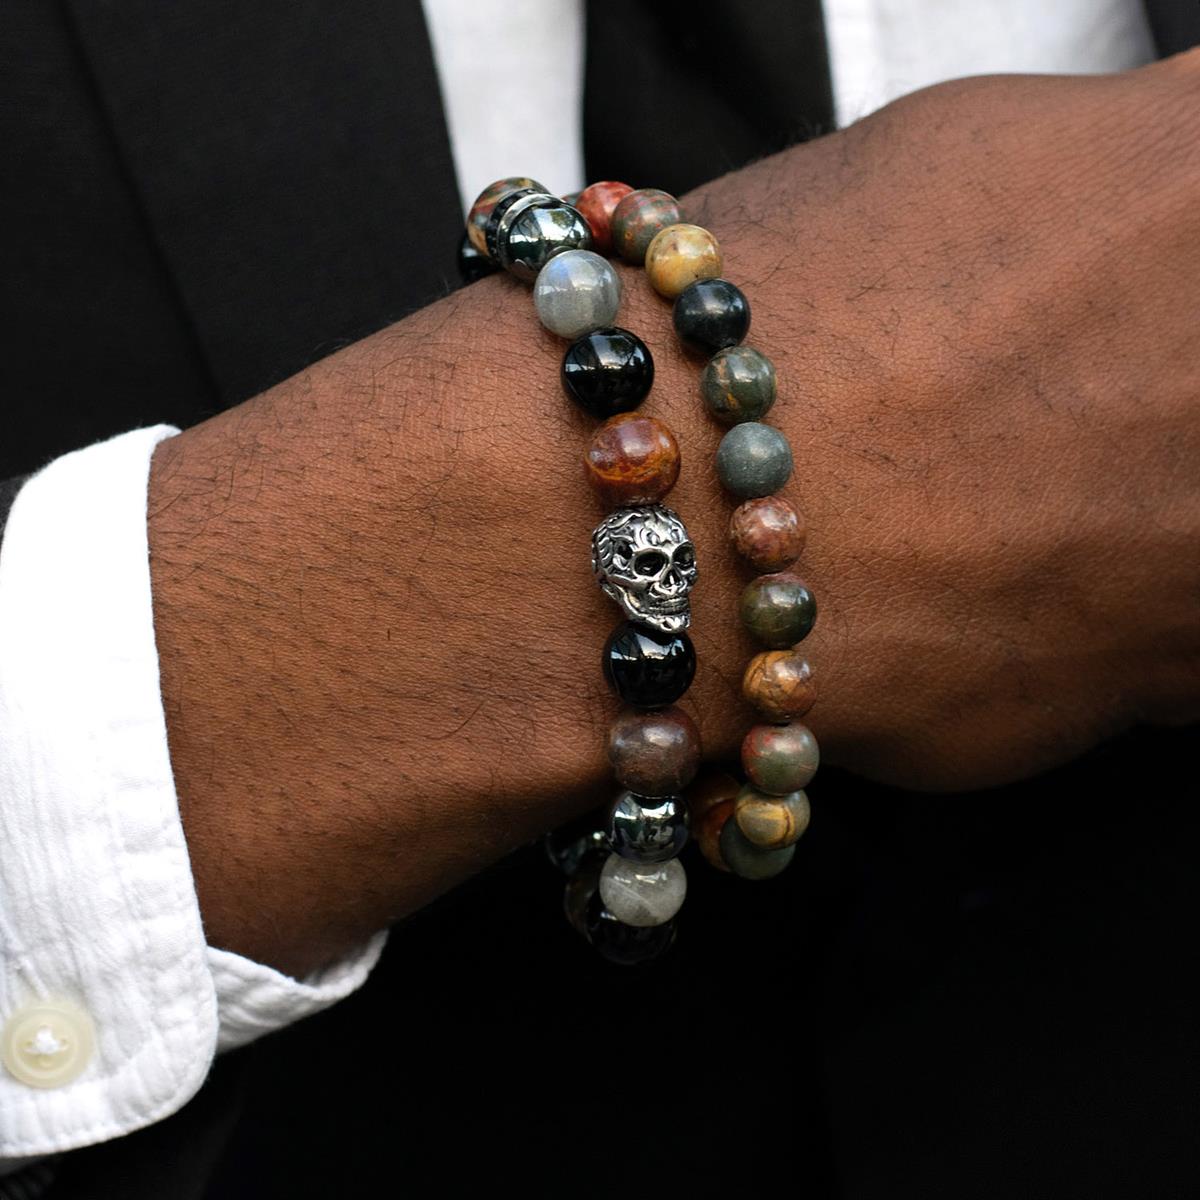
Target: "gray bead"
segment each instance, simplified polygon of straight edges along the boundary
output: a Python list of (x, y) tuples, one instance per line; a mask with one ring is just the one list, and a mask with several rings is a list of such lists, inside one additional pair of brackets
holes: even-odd
[(677, 858), (658, 864), (639, 864), (612, 853), (606, 861), (600, 875), (599, 890), (602, 901), (610, 913), (624, 924), (641, 927), (660, 925), (670, 920), (681, 909), (686, 893), (686, 872)]
[(723, 437), (717, 452), (717, 472), (724, 487), (736, 496), (747, 498), (767, 496), (779, 490), (791, 476), (793, 465), (792, 454), (786, 438), (775, 428), (756, 422), (746, 422), (735, 426)]
[(488, 250), (500, 265), (524, 282), (532, 283), (546, 263), (558, 253), (576, 249), (590, 249), (592, 243), (590, 227), (578, 211), (553, 196), (528, 190), (509, 194), (497, 204), (489, 220), (487, 231)]
[(658, 798), (639, 797), (630, 791), (624, 791), (615, 800), (610, 813), (608, 836), (612, 849), (623, 858), (642, 863), (658, 863), (677, 856), (685, 844), (688, 836), (687, 809), (681, 797), (669, 796)]
[(574, 340), (594, 330), (614, 324), (621, 299), (621, 282), (616, 272), (606, 259), (589, 250), (568, 250), (553, 256), (538, 274), (533, 293), (534, 304), (540, 320), (547, 329), (563, 338)]
[(763, 849), (756, 846), (742, 833), (734, 818), (726, 819), (719, 837), (720, 856), (732, 872), (742, 878), (753, 880), (767, 879), (779, 874), (790, 864), (796, 849), (795, 844), (779, 849)]
[(701, 395), (707, 408), (716, 419), (727, 425), (760, 420), (771, 408), (776, 398), (777, 384), (774, 366), (766, 356), (751, 346), (737, 345), (718, 351), (705, 367), (700, 380)]

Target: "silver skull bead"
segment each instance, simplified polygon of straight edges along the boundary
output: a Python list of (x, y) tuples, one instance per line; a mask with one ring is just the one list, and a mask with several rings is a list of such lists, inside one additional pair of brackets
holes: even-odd
[(618, 603), (631, 619), (665, 633), (675, 633), (690, 626), (689, 594), (697, 578), (696, 552), (681, 518), (668, 507), (655, 504), (618, 509), (599, 523), (592, 536), (592, 568), (603, 591)]

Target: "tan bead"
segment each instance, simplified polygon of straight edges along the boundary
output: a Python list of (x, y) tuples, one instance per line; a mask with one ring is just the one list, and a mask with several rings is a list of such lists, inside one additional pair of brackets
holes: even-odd
[(735, 801), (732, 797), (719, 801), (704, 812), (697, 823), (692, 825), (692, 835), (704, 858), (715, 868), (726, 872), (730, 869), (720, 853), (719, 844), (721, 832), (727, 821), (735, 815)]
[(792, 650), (777, 650), (760, 653), (751, 659), (743, 678), (743, 694), (769, 721), (784, 722), (806, 714), (816, 701), (816, 689), (809, 664), (801, 655)]
[(794, 844), (807, 829), (810, 819), (810, 806), (805, 791), (799, 790), (782, 797), (765, 794), (749, 784), (742, 788), (735, 802), (735, 817), (739, 828), (749, 842), (762, 849), (780, 849)]
[(718, 277), (722, 270), (722, 257), (718, 243), (710, 232), (698, 226), (687, 224), (669, 225), (657, 233), (647, 248), (644, 264), (649, 282), (659, 294), (673, 300), (690, 285), (698, 280)]

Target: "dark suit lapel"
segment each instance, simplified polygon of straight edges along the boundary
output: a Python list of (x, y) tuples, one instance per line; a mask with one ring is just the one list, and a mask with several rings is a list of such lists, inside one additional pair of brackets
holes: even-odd
[(433, 59), (420, 5), (416, 0), (142, 0), (65, 0), (130, 177), (226, 402), (239, 400), (294, 372), (342, 343), (363, 335), (450, 287), (461, 214)]
[(1145, 0), (1145, 8), (1150, 26), (1159, 54), (1164, 57), (1200, 44), (1200, 0)]

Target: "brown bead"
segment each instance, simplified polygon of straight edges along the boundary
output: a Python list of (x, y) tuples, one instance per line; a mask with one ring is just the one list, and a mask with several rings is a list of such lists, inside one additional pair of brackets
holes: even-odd
[(747, 500), (737, 507), (731, 516), (729, 530), (731, 540), (736, 550), (757, 572), (770, 573), (781, 571), (797, 559), (804, 547), (806, 533), (804, 525), (795, 508), (786, 500), (776, 495)]
[(682, 219), (679, 203), (673, 196), (658, 189), (637, 189), (622, 198), (612, 213), (610, 227), (613, 247), (624, 260), (639, 266), (643, 264), (648, 246), (658, 232), (665, 227), (679, 223)]
[(802, 656), (791, 650), (776, 650), (759, 653), (750, 661), (743, 678), (743, 694), (769, 721), (782, 722), (802, 716), (809, 711), (816, 699), (816, 690), (809, 664)]
[(588, 479), (602, 501), (610, 507), (657, 502), (669, 492), (677, 480), (680, 468), (680, 452), (675, 437), (667, 426), (656, 419), (634, 412), (617, 414), (605, 422), (596, 430), (584, 459)]
[(732, 797), (720, 801), (708, 809), (699, 820), (692, 825), (692, 836), (705, 859), (713, 866), (722, 871), (729, 871), (729, 867), (725, 862), (720, 852), (719, 843), (721, 832), (727, 821), (733, 817), (735, 809), (735, 801)]
[(616, 719), (609, 732), (608, 755), (616, 778), (623, 786), (639, 796), (658, 797), (676, 795), (691, 782), (699, 766), (701, 750), (700, 735), (694, 723), (680, 708), (672, 707), (648, 713), (626, 708)]
[(613, 248), (611, 226), (613, 213), (621, 200), (633, 191), (631, 185), (613, 181), (601, 181), (590, 185), (580, 192), (573, 204), (584, 216), (592, 232), (593, 250), (603, 255), (611, 254)]
[(669, 226), (659, 231), (647, 247), (644, 265), (650, 284), (660, 295), (673, 300), (686, 288), (699, 279), (708, 279), (720, 276), (722, 268), (722, 255), (716, 239), (709, 231), (699, 226), (681, 223)]
[(710, 766), (701, 770), (697, 777), (685, 792), (691, 822), (695, 828), (704, 814), (719, 802), (735, 799), (742, 785), (733, 775)]
[(785, 796), (768, 795), (748, 784), (740, 792), (735, 801), (735, 818), (742, 833), (751, 843), (762, 849), (780, 849), (794, 844), (807, 829), (810, 819), (810, 806), (805, 791), (798, 790)]

